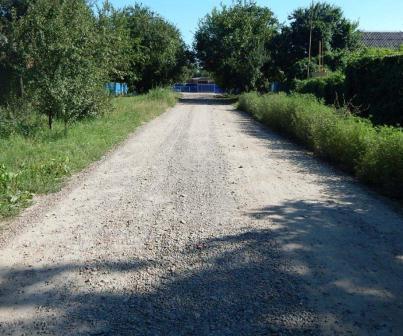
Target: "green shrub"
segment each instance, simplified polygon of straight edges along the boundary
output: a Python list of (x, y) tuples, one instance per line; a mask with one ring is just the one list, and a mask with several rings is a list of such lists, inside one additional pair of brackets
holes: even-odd
[(277, 94), (269, 94), (261, 96), (255, 93), (248, 93), (240, 96), (238, 107), (250, 113), (256, 118), (270, 127), (287, 135), (310, 148), (318, 155), (336, 164), (343, 169), (352, 173), (367, 183), (374, 186), (385, 194), (401, 199), (403, 198), (403, 129), (394, 127), (374, 127), (369, 120), (353, 116), (345, 109), (338, 109), (322, 104), (314, 96), (297, 94), (287, 95), (283, 93)]
[(332, 111), (332, 116), (328, 116), (325, 121), (317, 125), (315, 128), (314, 136), (315, 152), (328, 160), (337, 164), (346, 170), (354, 173), (358, 163), (360, 162), (362, 156), (368, 149), (371, 145), (376, 132), (369, 121), (352, 116), (337, 115), (337, 112)]
[(346, 70), (346, 92), (347, 98), (352, 100), (353, 104), (360, 107), (365, 117), (370, 116), (372, 121), (378, 124), (388, 124), (393, 125), (398, 124), (403, 125), (403, 92), (402, 88), (403, 76), (403, 54), (398, 55), (386, 56), (367, 56), (356, 59), (349, 64)]
[(357, 174), (361, 179), (382, 189), (388, 194), (398, 198), (402, 198), (403, 184), (403, 133), (401, 129), (385, 126), (378, 129), (376, 139), (367, 149), (357, 167)]
[(8, 111), (0, 106), (0, 138), (4, 138), (9, 137), (13, 130), (13, 125), (9, 117)]
[(325, 77), (306, 79), (308, 80), (296, 80), (295, 86), (295, 90), (300, 93), (308, 93), (313, 94), (317, 97), (324, 100), (327, 104), (337, 104), (342, 103), (345, 93), (345, 77), (341, 72), (337, 72), (329, 74)]
[(6, 138), (13, 134), (19, 134), (25, 136), (31, 136), (35, 134), (40, 130), (42, 121), (41, 122), (41, 117), (37, 111), (36, 112), (34, 108), (30, 102), (20, 98), (15, 97), (14, 96), (6, 106), (0, 106), (0, 138)]
[(32, 194), (29, 192), (20, 190), (19, 181), (20, 183), (20, 173), (13, 173), (7, 170), (4, 165), (0, 165), (0, 213), (8, 215), (8, 214), (12, 214), (20, 207), (28, 204), (32, 197)]
[(173, 94), (169, 88), (157, 88), (150, 90), (145, 97), (149, 100), (154, 101), (162, 101), (169, 105), (169, 106), (173, 106), (176, 103), (178, 96), (177, 94)]

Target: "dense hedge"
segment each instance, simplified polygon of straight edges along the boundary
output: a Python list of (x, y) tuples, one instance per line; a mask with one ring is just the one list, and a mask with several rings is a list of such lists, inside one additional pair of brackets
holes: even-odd
[(317, 97), (323, 99), (328, 104), (342, 103), (344, 101), (345, 91), (345, 77), (341, 72), (332, 73), (325, 77), (314, 78), (303, 80), (296, 80), (295, 85), (295, 91), (302, 93), (308, 93), (313, 94)]
[(286, 134), (307, 146), (320, 156), (336, 164), (340, 167), (352, 173), (365, 182), (374, 186), (383, 193), (403, 200), (403, 129), (395, 127), (374, 127), (371, 122), (365, 119), (353, 116), (346, 110), (338, 110), (333, 107), (324, 105), (311, 95), (294, 94), (290, 95), (282, 94), (269, 94), (261, 96), (256, 93), (247, 93), (240, 96), (239, 103), (239, 108), (252, 114), (259, 120), (271, 127)]
[(352, 62), (347, 66), (346, 73), (346, 94), (352, 101), (355, 105), (360, 106), (364, 116), (372, 116), (372, 120), (376, 123), (398, 124), (403, 125), (403, 90), (402, 86), (403, 80), (403, 54), (399, 55), (380, 57), (363, 57)]

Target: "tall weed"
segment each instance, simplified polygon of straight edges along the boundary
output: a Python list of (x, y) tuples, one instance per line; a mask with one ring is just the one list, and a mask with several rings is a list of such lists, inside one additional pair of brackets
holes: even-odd
[(256, 93), (247, 93), (240, 96), (238, 105), (239, 109), (249, 112), (256, 118), (272, 128), (285, 134), (303, 144), (325, 159), (352, 173), (365, 182), (374, 186), (385, 194), (398, 198), (403, 200), (403, 132), (401, 128), (393, 127), (375, 127), (369, 120), (351, 115), (347, 110), (326, 106), (322, 102), (317, 100), (314, 96), (298, 94), (287, 95), (283, 93), (260, 95)]

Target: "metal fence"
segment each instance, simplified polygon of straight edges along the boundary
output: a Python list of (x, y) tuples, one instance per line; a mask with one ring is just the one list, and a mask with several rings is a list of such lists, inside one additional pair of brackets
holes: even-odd
[(116, 96), (123, 95), (127, 95), (128, 91), (128, 85), (125, 83), (110, 82), (105, 85), (106, 88), (109, 93)]
[(224, 92), (218, 85), (214, 84), (176, 84), (173, 86), (173, 90), (177, 92), (200, 93), (222, 93)]

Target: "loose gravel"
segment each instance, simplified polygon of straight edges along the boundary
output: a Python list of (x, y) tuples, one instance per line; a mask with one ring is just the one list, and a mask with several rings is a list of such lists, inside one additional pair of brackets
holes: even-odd
[(72, 179), (61, 192), (41, 198), (3, 232), (3, 242), (0, 251), (0, 335), (322, 335), (403, 335), (403, 216), (396, 206), (264, 128), (223, 100), (210, 95), (187, 94), (177, 106), (138, 130), (122, 145), (99, 162)]

